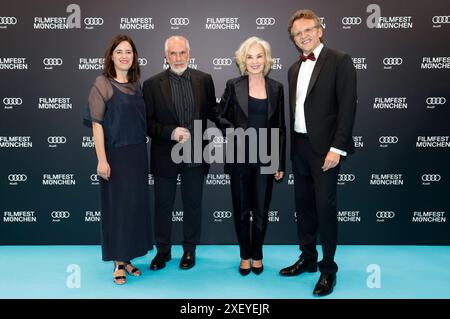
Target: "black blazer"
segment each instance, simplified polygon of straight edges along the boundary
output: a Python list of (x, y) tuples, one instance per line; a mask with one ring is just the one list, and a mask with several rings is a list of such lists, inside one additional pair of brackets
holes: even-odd
[[(347, 54), (323, 47), (318, 57), (310, 80), (304, 105), (306, 127), (310, 141), (315, 152), (321, 155), (327, 154), (331, 147), (345, 151), (349, 154), (354, 152), (354, 146), (352, 138), (352, 132), (356, 109), (357, 100), (356, 73), (351, 57)], [(297, 61), (290, 68), (288, 72), (291, 127), (291, 141), (294, 131), (297, 80), (301, 61)], [(291, 146), (291, 158), (295, 149)]]
[[(166, 70), (146, 80), (143, 85), (143, 94), (146, 105), (147, 125), (148, 135), (152, 138), (150, 156), (150, 169), (152, 173), (158, 176), (172, 177), (177, 175), (181, 164), (174, 163), (171, 158), (171, 151), (176, 142), (171, 139), (171, 134), (175, 128), (181, 126), (171, 97), (171, 90), (169, 80), (169, 70)], [(190, 72), (192, 88), (195, 102), (195, 111), (194, 120), (202, 120), (202, 134), (207, 128), (207, 118), (214, 119), (214, 111), (216, 107), (216, 101), (214, 84), (211, 75), (191, 68)], [(209, 142), (202, 139), (203, 147)], [(194, 138), (194, 132), (191, 132), (191, 138)], [(205, 168), (208, 167), (204, 162)]]
[[(222, 130), (229, 128), (239, 128), (247, 129), (248, 123), (248, 105), (249, 91), (248, 76), (242, 76), (227, 81), (225, 90), (218, 106), (218, 110), (216, 126)], [(268, 99), (268, 128), (279, 128), (279, 171), (285, 171), (286, 154), (286, 135), (285, 122), (284, 99), (283, 85), (280, 83), (266, 76), (266, 91)]]

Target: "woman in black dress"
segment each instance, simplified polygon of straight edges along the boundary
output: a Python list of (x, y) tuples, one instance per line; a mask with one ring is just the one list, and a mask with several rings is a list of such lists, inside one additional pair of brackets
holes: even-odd
[(98, 161), (97, 173), (101, 178), (101, 226), (102, 260), (107, 261), (114, 260), (114, 283), (119, 284), (125, 284), (127, 274), (140, 277), (141, 271), (131, 264), (132, 259), (146, 254), (152, 249), (150, 209), (148, 186), (148, 163), (146, 143), (146, 131), (145, 104), (143, 99), (139, 80), (140, 74), (137, 51), (133, 41), (128, 36), (120, 35), (113, 38), (105, 53), (104, 68), (102, 75), (96, 78), (89, 95), (89, 120), (92, 124), (95, 148)]
[[(262, 248), (268, 220), (268, 212), (272, 195), (273, 181), (280, 181), (283, 177), (285, 169), (285, 148), (286, 142), (283, 85), (267, 76), (272, 64), (271, 51), (269, 43), (257, 37), (251, 37), (243, 42), (236, 52), (236, 61), (242, 76), (227, 81), (226, 88), (218, 108), (218, 121), (216, 125), (223, 130), (230, 128), (240, 128), (247, 131), (254, 130), (257, 141), (246, 141), (245, 148), (239, 146), (239, 141), (233, 154), (244, 153), (245, 162), (240, 164), (235, 156), (233, 163), (225, 165), (225, 169), (230, 175), (234, 219), (241, 259), (239, 271), (242, 275), (248, 275), (251, 271), (259, 275), (263, 270), (263, 255)], [(277, 160), (270, 164), (263, 161), (260, 155), (262, 143), (267, 146), (267, 152), (262, 152)], [(273, 134), (275, 143), (271, 143), (273, 130), (278, 129), (278, 138)], [(267, 130), (268, 141), (264, 140), (261, 129)], [(263, 166), (271, 169), (261, 170)]]

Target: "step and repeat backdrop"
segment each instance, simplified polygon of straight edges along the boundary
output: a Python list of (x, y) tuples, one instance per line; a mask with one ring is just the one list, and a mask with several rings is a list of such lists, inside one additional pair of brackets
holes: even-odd
[[(301, 8), (312, 8), (322, 18), (325, 45), (349, 53), (358, 72), (358, 107), (353, 136), (356, 152), (342, 165), (338, 189), (339, 243), (344, 244), (395, 244), (450, 245), (449, 201), (450, 171), (450, 4), (447, 0), (421, 1), (308, 1), (286, 0), (262, 2), (258, 0), (196, 1), (129, 0), (124, 2), (107, 0), (35, 1), (16, 0), (0, 2), (0, 162), (0, 244), (98, 244), (100, 240), (100, 192), (92, 132), (81, 124), (88, 93), (95, 78), (101, 73), (104, 51), (113, 35), (124, 33), (132, 37), (138, 49), (143, 80), (167, 68), (164, 58), (164, 39), (175, 34), (186, 36), (191, 44), (190, 67), (213, 74), (217, 99), (222, 95), (227, 79), (239, 76), (233, 53), (246, 38), (257, 35), (271, 43), (274, 63), (270, 76), (284, 84), (287, 98), (287, 70), (299, 55), (289, 36), (286, 25), (293, 12)], [(236, 243), (233, 221), (229, 177), (223, 171), (222, 165), (214, 164), (205, 180), (202, 244)], [(289, 162), (285, 179), (275, 186), (270, 212), (266, 243), (293, 244), (297, 242), (293, 187), (295, 182)], [(178, 197), (172, 214), (174, 241), (180, 243), (183, 217), (182, 201)], [(153, 201), (153, 176), (149, 175), (149, 189)], [(289, 118), (286, 98), (286, 117)]]

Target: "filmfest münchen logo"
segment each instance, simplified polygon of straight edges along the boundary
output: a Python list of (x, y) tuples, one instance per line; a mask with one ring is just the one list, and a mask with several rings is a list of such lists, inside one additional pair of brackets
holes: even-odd
[(337, 217), (338, 222), (349, 223), (360, 223), (361, 221), (360, 211), (339, 211), (338, 210)]
[(363, 136), (352, 136), (354, 144), (354, 147), (357, 148), (362, 148), (364, 147)]
[(97, 57), (81, 57), (80, 59), (79, 57), (79, 62), (78, 69), (81, 70), (102, 70), (103, 68), (104, 62), (104, 58)]
[(361, 25), (362, 21), (362, 18), (358, 16), (346, 16), (348, 17), (343, 17), (341, 20), (343, 30), (344, 29), (350, 29), (353, 27), (355, 27)]
[(121, 17), (120, 20), (120, 24), (119, 26), (121, 30), (154, 30), (155, 26), (153, 22), (153, 18), (151, 17)]
[(283, 66), (281, 62), (281, 58), (272, 58), (272, 64), (271, 69), (274, 70), (282, 70)]
[(422, 60), (421, 65), (421, 69), (446, 69), (450, 69), (450, 57), (447, 57), (443, 56), (441, 57), (423, 57)]
[(360, 70), (366, 70), (367, 68), (367, 58), (363, 57), (356, 57), (352, 58), (355, 69)]
[(407, 109), (408, 107), (407, 98), (405, 97), (374, 97), (373, 109), (389, 109), (387, 110), (396, 109)]
[(57, 174), (49, 174), (45, 173), (47, 174), (43, 174), (42, 185), (47, 186), (74, 186), (76, 185), (75, 174), (69, 174), (65, 173)]
[(0, 57), (0, 70), (28, 70), (28, 64), (26, 60), (28, 58), (18, 57)]
[(448, 148), (450, 147), (449, 136), (418, 136), (417, 139), (416, 144), (416, 148)]
[(183, 222), (183, 211), (172, 211), (172, 222)]
[(442, 106), (446, 104), (447, 100), (445, 97), (439, 96), (430, 96), (425, 99), (426, 104), (426, 108), (429, 109), (434, 109), (434, 108)]
[(207, 176), (205, 180), (205, 184), (209, 186), (213, 186), (220, 185), (222, 186), (226, 185), (230, 185), (230, 175), (228, 174), (207, 174)]
[(0, 148), (30, 148), (34, 145), (33, 144), (31, 140), (31, 136), (0, 136)]
[(414, 223), (446, 223), (446, 212), (444, 211), (414, 211), (412, 214), (412, 220), (410, 220)]
[(233, 30), (231, 31), (239, 30), (240, 28), (239, 18), (235, 17), (208, 17), (207, 19), (206, 17), (205, 29), (208, 30)]
[(18, 21), (18, 20), (16, 17), (12, 16), (0, 16), (0, 29), (6, 29), (10, 26), (12, 25), (16, 25)]
[(367, 27), (371, 29), (412, 29), (413, 27), (412, 16), (381, 16), (381, 7), (377, 4), (371, 4), (367, 6), (366, 12), (371, 14), (367, 18), (366, 23)]
[(34, 29), (45, 30), (58, 30), (77, 29), (81, 28), (81, 9), (79, 5), (75, 4), (71, 4), (66, 7), (66, 13), (70, 13), (70, 15), (62, 17), (61, 16), (57, 17), (58, 16), (48, 17), (34, 17), (34, 23), (33, 25)]
[(382, 62), (383, 62), (383, 68), (386, 70), (390, 70), (399, 66), (403, 64), (403, 59), (400, 57), (385, 57)]
[(93, 136), (83, 136), (82, 139), (81, 147), (84, 148), (91, 148), (95, 147), (94, 139)]
[(441, 15), (439, 16), (433, 16), (431, 20), (433, 25), (433, 28), (440, 28), (444, 25), (446, 25), (450, 24), (450, 15), (446, 15), (446, 16)]
[(280, 222), (280, 220), (279, 211), (275, 210), (273, 210), (268, 212), (268, 221), (272, 223), (276, 223)]
[(258, 30), (262, 30), (268, 27), (274, 26), (276, 23), (276, 19), (272, 17), (257, 17), (255, 21), (256, 25)]
[(36, 223), (37, 221), (37, 216), (35, 216), (36, 211), (4, 211), (3, 216), (3, 222), (10, 223)]
[(84, 220), (86, 223), (90, 223), (92, 222), (97, 223), (101, 221), (101, 211), (97, 211), (93, 210), (94, 211), (88, 210), (85, 211), (85, 216)]
[(370, 185), (383, 186), (402, 186), (404, 185), (403, 174), (395, 173), (387, 173), (383, 174), (371, 174)]
[(72, 109), (72, 105), (71, 98), (69, 97), (40, 97), (38, 100), (38, 109), (43, 110), (68, 110)]
[(23, 104), (23, 102), (22, 98), (18, 97), (4, 97), (2, 101), (4, 106), (4, 109), (12, 109), (19, 106)]

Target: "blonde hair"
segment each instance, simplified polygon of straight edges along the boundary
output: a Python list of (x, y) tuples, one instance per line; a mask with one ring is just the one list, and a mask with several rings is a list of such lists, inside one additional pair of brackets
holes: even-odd
[(260, 45), (263, 49), (265, 56), (265, 64), (263, 72), (265, 76), (268, 74), (271, 68), (273, 62), (272, 60), (271, 49), (270, 44), (266, 41), (258, 37), (253, 36), (249, 38), (242, 43), (239, 48), (235, 53), (235, 59), (236, 63), (239, 68), (241, 75), (246, 75), (248, 72), (246, 66), (246, 58), (248, 51), (250, 47), (256, 44)]

